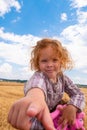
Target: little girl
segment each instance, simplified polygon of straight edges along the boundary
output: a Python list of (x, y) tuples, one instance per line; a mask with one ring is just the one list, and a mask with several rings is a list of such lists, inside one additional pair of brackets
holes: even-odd
[(85, 105), (85, 100), (84, 95), (76, 85), (65, 75), (63, 73), (64, 70), (71, 69), (73, 64), (69, 54), (66, 48), (63, 47), (59, 41), (46, 38), (48, 39), (43, 39), (37, 42), (36, 46), (33, 49), (30, 62), (31, 62), (31, 68), (35, 70), (35, 72), (31, 78), (30, 79), (26, 84), (24, 88), (25, 97), (15, 102), (11, 108), (11, 109), (8, 115), (8, 122), (14, 127), (18, 129), (25, 130), (45, 130), (43, 129), (50, 130), (55, 130), (52, 120), (50, 116), (50, 112), (54, 110), (61, 100), (63, 96), (64, 92), (68, 94), (70, 98), (65, 109), (62, 110), (62, 115), (59, 121), (58, 122), (59, 125), (62, 124), (62, 130), (68, 122), (69, 125), (75, 124), (74, 123), (76, 116), (76, 112), (78, 111), (82, 111)]

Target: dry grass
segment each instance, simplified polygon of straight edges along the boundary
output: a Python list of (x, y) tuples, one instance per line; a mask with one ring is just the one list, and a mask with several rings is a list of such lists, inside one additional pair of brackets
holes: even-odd
[[(19, 99), (24, 96), (23, 93), (23, 88), (24, 84), (22, 83), (8, 82), (0, 82), (0, 130), (17, 130), (12, 127), (11, 126), (11, 125), (7, 123), (7, 117), (9, 110), (11, 106), (14, 102), (15, 101), (18, 99)], [(87, 98), (87, 89), (85, 88), (81, 88), (81, 89), (84, 93), (86, 97), (86, 100)], [(86, 130), (87, 130), (87, 117), (86, 115), (85, 121), (85, 126)], [(86, 106), (85, 110), (84, 110), (87, 116), (87, 100), (86, 101)], [(65, 94), (64, 99), (67, 100), (67, 95), (66, 96)]]
[(10, 126), (7, 122), (7, 118), (8, 112), (10, 108), (13, 103), (13, 102), (22, 97), (23, 97), (23, 84), (19, 83), (5, 82), (0, 82), (0, 130), (17, 130), (13, 128), (12, 129), (11, 124)]

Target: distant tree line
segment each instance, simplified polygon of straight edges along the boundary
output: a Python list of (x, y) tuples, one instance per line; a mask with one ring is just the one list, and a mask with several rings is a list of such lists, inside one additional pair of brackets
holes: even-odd
[(28, 80), (22, 80), (16, 79), (18, 80), (12, 79), (0, 79), (0, 81), (2, 81), (13, 82), (24, 83)]
[[(22, 80), (16, 79), (18, 80), (14, 79), (0, 79), (0, 81), (2, 81), (13, 82), (24, 83), (28, 81), (26, 80)], [(78, 87), (83, 88), (87, 88), (87, 85), (80, 84), (76, 84)]]
[(83, 88), (87, 88), (87, 85), (80, 84), (76, 84), (78, 87)]

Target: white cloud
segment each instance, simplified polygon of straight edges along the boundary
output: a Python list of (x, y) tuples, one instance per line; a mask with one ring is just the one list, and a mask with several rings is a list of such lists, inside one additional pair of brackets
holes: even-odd
[(17, 18), (12, 20), (11, 22), (14, 23), (18, 22), (18, 21), (22, 18), (18, 17)]
[(81, 11), (78, 10), (77, 13), (77, 17), (78, 23), (83, 24), (87, 24), (87, 12)]
[(11, 73), (12, 71), (12, 66), (11, 65), (7, 63), (3, 63), (0, 67), (0, 73), (4, 72), (5, 73)]
[(0, 65), (0, 78), (5, 78), (5, 77), (10, 79), (11, 78), (13, 74), (12, 73), (12, 66), (8, 63), (2, 63), (4, 64)]
[(28, 56), (27, 51), (28, 51), (26, 47), (26, 49), (22, 47), (24, 46), (20, 44), (10, 44), (2, 42), (0, 42), (0, 57), (2, 57), (5, 61), (10, 62), (21, 65), (26, 65), (27, 64)]
[(76, 68), (83, 68), (87, 66), (87, 59), (86, 61), (87, 57), (87, 45), (86, 40), (87, 42), (87, 35), (86, 37), (87, 31), (87, 25), (83, 26), (85, 25), (72, 25), (74, 26), (70, 26), (63, 30), (63, 33), (62, 31), (61, 35), (64, 39), (64, 42), (68, 43), (67, 46), (67, 47), (70, 51), (72, 55), (72, 58), (73, 56), (75, 63), (76, 61)]
[(21, 79), (25, 79), (25, 80), (30, 78), (31, 76), (34, 72), (35, 71), (31, 71), (30, 66), (24, 66), (26, 67), (21, 67), (19, 70), (21, 74), (20, 76), (20, 74), (18, 75), (20, 80), (21, 77)]
[(73, 45), (73, 43), (69, 45), (67, 46), (69, 47), (67, 47), (71, 53), (72, 56), (75, 62), (75, 68), (78, 69), (84, 68), (87, 67), (87, 59), (86, 61), (87, 57), (87, 46), (85, 45), (79, 45), (75, 43)]
[(84, 68), (83, 73), (87, 74), (87, 69), (85, 69)]
[(19, 12), (21, 8), (21, 6), (19, 2), (17, 1), (19, 0), (0, 0), (0, 16), (2, 17), (7, 13), (11, 11), (11, 8), (15, 8), (17, 12)]
[(80, 24), (75, 24), (77, 25), (72, 25), (64, 29), (62, 33), (61, 34), (66, 41), (68, 42), (72, 42), (74, 44), (75, 43), (79, 45), (82, 44), (80, 45), (86, 44), (87, 38), (86, 33), (87, 35), (87, 26), (85, 23), (84, 25)]
[(87, 83), (87, 78), (81, 77), (77, 74), (77, 76), (75, 76), (71, 79), (75, 82), (73, 83), (82, 84), (86, 85)]
[(87, 6), (87, 0), (71, 0), (72, 4), (70, 5), (74, 8), (81, 8)]
[(6, 32), (5, 34), (4, 29), (2, 26), (0, 29), (0, 38), (6, 41), (13, 43), (19, 43), (25, 45), (33, 46), (38, 39), (39, 41), (39, 37), (34, 37), (34, 36), (29, 34), (27, 35), (17, 35), (13, 33)]
[[(40, 39), (39, 37), (35, 37), (32, 35), (17, 35), (13, 33), (5, 32), (4, 33), (4, 28), (0, 28), (0, 66), (1, 64), (0, 71), (0, 77), (10, 78), (17, 79), (27, 79), (32, 73), (31, 69), (30, 71), (29, 61), (32, 48), (32, 46), (34, 46), (36, 42), (36, 41)], [(13, 66), (12, 71), (12, 73), (9, 73), (9, 71), (7, 76), (7, 69), (2, 69), (6, 67), (4, 66), (7, 66), (7, 64), (3, 66), (3, 61), (8, 64)], [(8, 68), (10, 68), (9, 66)], [(6, 74), (5, 72), (6, 70)]]
[(21, 67), (17, 68), (19, 67), (15, 68), (10, 64), (12, 63), (6, 63), (6, 62), (0, 65), (0, 78), (13, 79), (22, 79), (20, 80), (24, 79), (22, 80), (26, 79), (25, 80), (30, 78), (30, 76), (34, 73), (31, 71), (30, 70), (27, 65), (27, 67)]
[[(73, 58), (75, 62), (75, 66), (77, 69), (81, 69), (82, 68), (87, 67), (87, 43), (86, 44), (87, 38), (87, 34), (86, 36), (87, 32), (87, 12), (82, 11), (77, 9), (76, 13), (77, 17), (77, 19), (78, 23), (73, 25), (69, 26), (62, 31), (61, 34), (60, 34), (65, 44), (66, 42), (67, 46), (67, 47), (70, 51)], [(81, 7), (87, 6), (87, 0), (84, 0), (84, 3), (83, 0), (76, 0), (74, 1), (70, 0), (73, 2), (73, 6), (76, 7), (80, 8)]]
[[(85, 8), (82, 7), (87, 7), (87, 0), (73, 0), (75, 1), (71, 0), (73, 6), (71, 7), (76, 8), (77, 8), (76, 13), (77, 17), (76, 21), (77, 20), (79, 24), (85, 24), (87, 25), (87, 11), (83, 9)], [(85, 26), (86, 25), (84, 25), (84, 26)]]
[[(87, 34), (86, 36), (87, 32), (87, 11), (82, 8), (87, 6), (87, 0), (71, 0), (72, 4), (72, 8), (77, 8), (76, 11), (76, 22), (78, 23), (69, 26), (64, 29), (61, 33), (60, 36), (61, 36), (60, 38), (61, 40), (68, 49), (70, 52), (73, 59), (75, 63), (75, 70), (71, 72), (71, 79), (76, 83), (87, 84), (87, 75), (86, 77), (87, 69), (87, 59), (86, 61), (87, 57)], [(77, 74), (78, 76), (78, 77), (76, 76)]]
[[(0, 42), (0, 57), (2, 58), (7, 62), (8, 62), (20, 65), (24, 66), (29, 64), (30, 55), (32, 48), (28, 46), (25, 45), (27, 44), (24, 45), (20, 43), (21, 44), (10, 44), (2, 42)], [(31, 44), (30, 46), (32, 46)]]
[(49, 31), (46, 29), (44, 29), (43, 32), (46, 33)]
[(61, 15), (61, 19), (62, 21), (66, 21), (67, 19), (67, 14), (66, 13), (62, 13)]

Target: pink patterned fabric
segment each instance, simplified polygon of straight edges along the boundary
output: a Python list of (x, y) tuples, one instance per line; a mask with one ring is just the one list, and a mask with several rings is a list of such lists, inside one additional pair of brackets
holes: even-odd
[[(79, 112), (81, 113), (77, 113), (75, 123), (74, 125), (70, 126), (67, 124), (64, 128), (64, 130), (85, 130), (84, 125), (84, 121), (85, 113), (83, 112)], [(61, 130), (61, 125), (58, 125), (58, 121), (62, 114), (60, 110), (60, 108), (63, 108), (67, 106), (65, 105), (58, 105), (55, 111), (51, 113), (51, 116), (53, 120), (55, 128), (57, 129), (55, 130)]]

